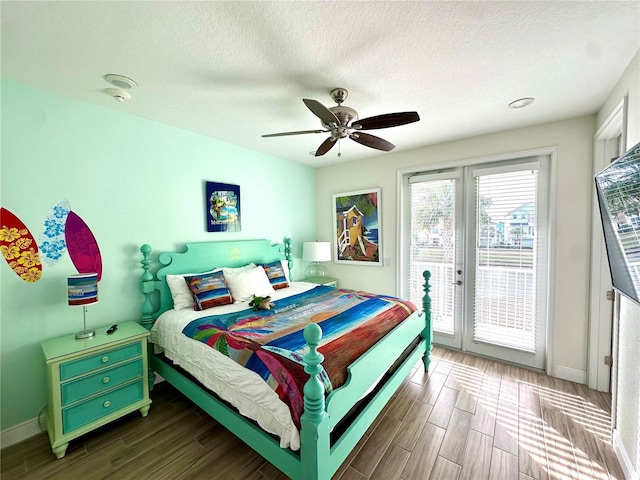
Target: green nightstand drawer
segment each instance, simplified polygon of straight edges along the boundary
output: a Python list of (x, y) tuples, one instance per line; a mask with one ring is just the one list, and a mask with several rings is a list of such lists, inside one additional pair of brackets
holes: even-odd
[(101, 392), (142, 376), (143, 372), (143, 364), (142, 359), (139, 359), (114, 367), (102, 370), (95, 374), (65, 383), (61, 385), (61, 402), (63, 406), (70, 404), (81, 399), (95, 394)]
[(95, 355), (80, 359), (60, 364), (60, 380), (62, 381), (76, 376), (85, 373), (107, 366), (112, 365), (121, 361), (141, 355), (141, 342), (136, 342), (125, 346), (105, 351)]
[(81, 427), (91, 423), (97, 420), (143, 399), (144, 397), (143, 381), (141, 380), (108, 392), (82, 403), (66, 408), (62, 409), (62, 419), (63, 433), (66, 434)]

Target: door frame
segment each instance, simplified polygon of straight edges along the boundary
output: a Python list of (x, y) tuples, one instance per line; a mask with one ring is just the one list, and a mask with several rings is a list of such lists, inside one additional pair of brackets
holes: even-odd
[(410, 208), (407, 208), (408, 199), (403, 187), (406, 177), (420, 173), (470, 166), (477, 166), (482, 164), (538, 156), (548, 156), (550, 160), (549, 171), (549, 215), (548, 219), (549, 239), (548, 267), (547, 272), (548, 298), (546, 317), (547, 321), (546, 330), (544, 371), (548, 374), (553, 371), (553, 338), (555, 303), (555, 255), (556, 217), (555, 212), (556, 198), (557, 154), (558, 146), (549, 146), (528, 150), (497, 154), (487, 156), (453, 160), (423, 165), (397, 170), (396, 190), (397, 194), (396, 202), (398, 214), (396, 238), (397, 261), (396, 266), (396, 295), (401, 298), (406, 296), (407, 283), (405, 277), (408, 271), (410, 239), (405, 233), (405, 228), (410, 222)]
[[(590, 282), (589, 335), (587, 376), (589, 388), (606, 392), (612, 389), (610, 381), (612, 372), (610, 366), (604, 364), (604, 356), (613, 355), (612, 348), (612, 340), (616, 341), (612, 331), (612, 324), (615, 318), (614, 306), (612, 301), (607, 299), (607, 291), (613, 291), (609, 270), (607, 253), (605, 248), (598, 203), (595, 187), (593, 187), (592, 207), (592, 221), (591, 234), (592, 238)], [(593, 170), (593, 176), (608, 165), (615, 151), (616, 138), (621, 135), (622, 139), (623, 151), (626, 147), (628, 98), (626, 95), (616, 106), (594, 135)]]

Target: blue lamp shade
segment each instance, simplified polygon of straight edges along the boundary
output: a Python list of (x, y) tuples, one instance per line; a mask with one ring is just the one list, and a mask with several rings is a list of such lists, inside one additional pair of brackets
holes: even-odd
[(87, 273), (85, 274), (72, 275), (68, 276), (68, 304), (71, 306), (82, 306), (92, 304), (98, 301), (98, 273)]

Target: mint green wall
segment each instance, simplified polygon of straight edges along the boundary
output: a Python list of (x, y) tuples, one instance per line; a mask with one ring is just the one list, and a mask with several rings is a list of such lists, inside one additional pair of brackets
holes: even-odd
[[(99, 303), (89, 307), (87, 319), (89, 326), (102, 326), (138, 318), (142, 299), (138, 289), (140, 245), (147, 242), (157, 251), (176, 248), (185, 242), (258, 238), (280, 241), (286, 236), (292, 236), (297, 266), (293, 271), (299, 278), (303, 271), (300, 259), (302, 241), (315, 238), (316, 189), (314, 169), (141, 118), (3, 80), (1, 86), (1, 179), (0, 204), (18, 216), (37, 238), (53, 205), (64, 199), (92, 230), (100, 246), (103, 262), (103, 277), (99, 287)], [(76, 332), (82, 328), (82, 310), (66, 305), (66, 275), (76, 273), (69, 257), (65, 256), (56, 266), (45, 267), (42, 279), (34, 284), (26, 284), (14, 274), (5, 262), (0, 266), (1, 406), (1, 429), (35, 418), (45, 405), (45, 372), (39, 341), (49, 337)], [(204, 224), (204, 181), (216, 181), (241, 185), (242, 231), (237, 233), (207, 233)]]

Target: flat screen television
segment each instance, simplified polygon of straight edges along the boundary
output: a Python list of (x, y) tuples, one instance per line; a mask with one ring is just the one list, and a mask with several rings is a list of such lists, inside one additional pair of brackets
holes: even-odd
[(595, 176), (596, 188), (610, 270), (614, 288), (640, 305), (640, 142)]

